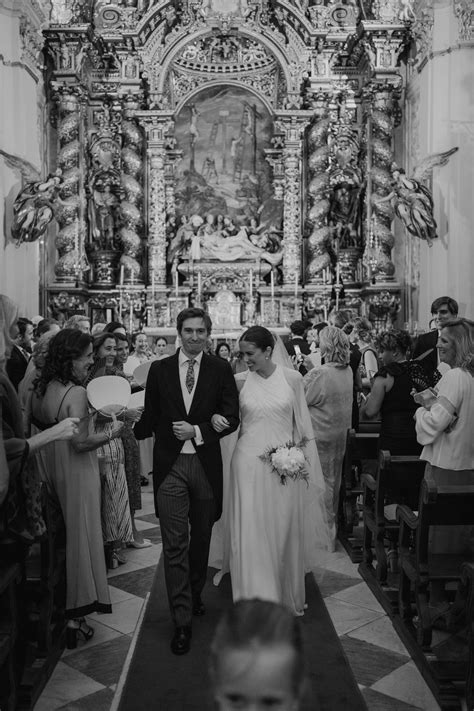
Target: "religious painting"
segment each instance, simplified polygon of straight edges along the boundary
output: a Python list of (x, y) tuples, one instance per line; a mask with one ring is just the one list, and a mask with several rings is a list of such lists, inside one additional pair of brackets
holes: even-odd
[(178, 148), (183, 151), (175, 186), (175, 199), (178, 229), (168, 251), (168, 264), (178, 256), (188, 256), (194, 261), (201, 259), (217, 259), (221, 261), (233, 261), (243, 258), (262, 259), (274, 264), (281, 259), (280, 251), (283, 210), (282, 193), (273, 194), (271, 167), (265, 157), (265, 149), (271, 147), (270, 141), (273, 130), (272, 118), (264, 104), (252, 93), (240, 88), (219, 86), (206, 89), (183, 106), (176, 119), (175, 132)]
[(214, 214), (231, 217), (235, 222), (240, 223), (257, 216), (264, 202), (272, 195), (271, 170), (264, 154), (264, 148), (271, 148), (272, 120), (264, 104), (254, 95), (242, 89), (230, 87), (213, 87), (205, 90), (185, 105), (177, 116), (175, 134), (179, 147), (183, 152), (176, 188), (176, 205), (179, 214), (206, 216), (210, 212)]

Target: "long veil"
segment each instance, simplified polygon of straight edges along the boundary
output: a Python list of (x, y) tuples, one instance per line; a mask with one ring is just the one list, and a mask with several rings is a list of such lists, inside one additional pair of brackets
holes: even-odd
[[(312, 428), (311, 418), (307, 409), (302, 381), (294, 366), (281, 338), (278, 334), (272, 332), (275, 344), (272, 357), (274, 363), (284, 368), (285, 376), (289, 384), (296, 393), (295, 402), (295, 439), (300, 440), (304, 438), (309, 439), (304, 452), (310, 464), (310, 485), (306, 499), (305, 522), (305, 561), (306, 571), (317, 565), (322, 550), (329, 550), (330, 539), (324, 502), (325, 485)], [(213, 527), (209, 556), (209, 566), (218, 570), (213, 579), (214, 584), (218, 585), (223, 577), (230, 569), (229, 559), (230, 553), (230, 535), (229, 520), (230, 498), (229, 494), (230, 482), (230, 466), (233, 452), (237, 442), (239, 429), (229, 435), (221, 439), (221, 449), (223, 464), (223, 510), (221, 518)], [(235, 375), (237, 382), (246, 380), (248, 371)]]

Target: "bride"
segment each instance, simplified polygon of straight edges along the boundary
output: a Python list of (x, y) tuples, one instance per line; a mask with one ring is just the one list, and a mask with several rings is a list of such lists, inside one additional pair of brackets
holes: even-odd
[[(282, 367), (273, 358), (275, 342), (271, 332), (260, 326), (252, 326), (242, 336), (238, 345), (249, 370), (236, 375), (241, 413), (241, 428), (231, 457), (229, 481), (224, 480), (224, 511), (222, 523), (216, 529), (211, 546), (210, 565), (222, 568), (213, 581), (218, 584), (224, 573), (230, 570), (234, 600), (256, 597), (285, 604), (296, 614), (303, 615), (305, 600), (304, 572), (317, 565), (318, 549), (327, 548), (329, 540), (324, 508), (324, 482), (305, 399), (301, 375), (292, 368)], [(292, 440), (297, 444), (304, 438), (309, 439), (304, 447), (308, 480), (287, 478), (283, 486), (278, 475), (261, 457), (268, 448), (283, 445)], [(217, 432), (225, 430), (226, 419), (216, 413), (211, 421)], [(223, 451), (224, 467), (229, 459), (229, 452)], [(232, 447), (230, 434), (226, 447)], [(280, 351), (287, 353), (280, 342)]]

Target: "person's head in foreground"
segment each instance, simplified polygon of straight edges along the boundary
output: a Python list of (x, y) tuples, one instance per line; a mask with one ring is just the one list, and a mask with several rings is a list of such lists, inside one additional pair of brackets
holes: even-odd
[(217, 627), (211, 647), (210, 668), (215, 708), (219, 711), (230, 711), (236, 709), (262, 711), (297, 711), (302, 694), (304, 678), (304, 664), (301, 631), (297, 620), (286, 607), (277, 603), (255, 599), (238, 601), (224, 615)]

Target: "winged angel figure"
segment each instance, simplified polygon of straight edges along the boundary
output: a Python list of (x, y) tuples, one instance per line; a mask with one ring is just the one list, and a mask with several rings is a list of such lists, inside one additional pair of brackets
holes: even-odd
[(33, 242), (39, 239), (45, 232), (54, 215), (55, 204), (59, 199), (58, 195), (62, 179), (62, 172), (59, 168), (54, 174), (50, 174), (46, 179), (41, 181), (39, 171), (28, 161), (13, 155), (0, 149), (0, 153), (9, 167), (21, 174), (25, 185), (15, 199), (13, 207), (13, 221), (11, 233), (18, 246), (25, 242)]
[(403, 223), (409, 233), (427, 242), (430, 247), (437, 236), (437, 225), (433, 215), (433, 199), (430, 191), (422, 183), (431, 173), (434, 167), (446, 165), (449, 159), (459, 148), (455, 147), (447, 151), (428, 155), (414, 170), (413, 177), (408, 178), (403, 170), (396, 163), (392, 163), (391, 170), (393, 180), (391, 193), (375, 202), (380, 203), (390, 201), (396, 214)]

